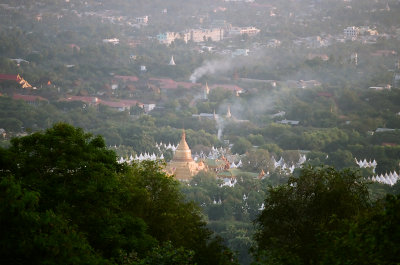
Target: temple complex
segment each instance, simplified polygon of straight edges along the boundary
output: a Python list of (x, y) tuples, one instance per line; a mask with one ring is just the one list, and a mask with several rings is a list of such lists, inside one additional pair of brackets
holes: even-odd
[(175, 176), (175, 178), (181, 181), (190, 181), (192, 177), (202, 170), (206, 170), (207, 169), (204, 163), (201, 160), (198, 164), (193, 160), (190, 149), (186, 141), (185, 135), (185, 131), (183, 131), (181, 140), (176, 150), (173, 158), (168, 164), (165, 170), (167, 173)]

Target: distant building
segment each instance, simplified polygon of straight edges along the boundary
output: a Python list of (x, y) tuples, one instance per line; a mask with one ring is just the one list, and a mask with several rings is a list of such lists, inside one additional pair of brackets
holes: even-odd
[(368, 88), (370, 89), (379, 90), (377, 91), (384, 90), (389, 90), (391, 89), (391, 85), (390, 84), (386, 84), (384, 85), (372, 86)]
[(139, 17), (135, 18), (136, 22), (139, 24), (143, 25), (147, 25), (148, 23), (148, 16), (141, 16), (143, 17)]
[(118, 80), (120, 80), (124, 82), (138, 82), (139, 80), (139, 78), (135, 76), (126, 76), (118, 75), (114, 75), (114, 78)]
[(309, 88), (318, 87), (322, 85), (319, 81), (315, 80), (306, 80), (308, 81), (303, 80), (299, 80), (297, 83), (297, 87), (300, 88)]
[(272, 48), (276, 48), (280, 46), (281, 45), (281, 41), (280, 41), (276, 39), (272, 39), (267, 42), (267, 47)]
[(200, 119), (203, 118), (213, 120), (219, 119), (217, 118), (219, 117), (218, 114), (212, 113), (201, 113), (199, 114), (192, 114), (192, 117), (196, 117)]
[(85, 103), (85, 105), (92, 106), (96, 106), (100, 104), (108, 107), (118, 111), (123, 111), (128, 110), (133, 106), (138, 106), (144, 108), (143, 104), (135, 100), (122, 100), (114, 101), (102, 100), (96, 97), (82, 96), (67, 96), (69, 97), (59, 100), (61, 101), (65, 101), (69, 102), (78, 101)]
[(120, 44), (119, 43), (120, 40), (117, 38), (112, 38), (110, 39), (103, 39), (103, 43), (110, 43), (114, 45)]
[(129, 105), (122, 102), (114, 101), (107, 101), (101, 100), (100, 103), (101, 104), (118, 111), (123, 111), (131, 109)]
[(372, 29), (368, 26), (363, 26), (359, 28), (359, 34), (362, 35), (369, 35), (374, 36), (378, 35), (378, 31), (374, 29)]
[(280, 111), (274, 114), (270, 115), (271, 118), (284, 117), (286, 113), (285, 111)]
[(228, 34), (232, 36), (238, 35), (242, 35), (246, 34), (250, 36), (253, 36), (259, 33), (260, 31), (260, 29), (253, 27), (233, 27), (229, 30)]
[(309, 60), (320, 59), (323, 61), (327, 61), (329, 60), (329, 56), (326, 54), (314, 54), (310, 53), (307, 55), (307, 59)]
[(385, 57), (389, 56), (393, 56), (397, 55), (397, 52), (393, 50), (378, 50), (370, 54), (373, 56), (387, 56)]
[(202, 84), (197, 83), (187, 82), (177, 82), (171, 79), (165, 78), (149, 78), (149, 82), (155, 85), (156, 85), (162, 89), (170, 90), (173, 89), (177, 89), (178, 87), (182, 87), (188, 89), (189, 89), (200, 86)]
[(172, 42), (178, 39), (182, 40), (186, 43), (189, 41), (190, 37), (191, 36), (187, 33), (168, 32), (166, 32), (157, 35), (157, 40), (162, 44), (170, 45)]
[(249, 54), (249, 49), (237, 49), (233, 52), (232, 52), (231, 56), (233, 57), (240, 56), (248, 56)]
[(374, 131), (377, 133), (382, 132), (387, 132), (394, 131), (397, 129), (385, 128), (378, 128)]
[(41, 102), (48, 103), (48, 100), (44, 98), (39, 96), (29, 95), (17, 94), (13, 94), (13, 97), (11, 97), (15, 100), (21, 100), (27, 103), (28, 104), (33, 105), (37, 105)]
[(210, 29), (193, 29), (178, 33), (176, 32), (167, 32), (157, 35), (157, 38), (160, 43), (168, 45), (172, 43), (173, 41), (178, 40), (183, 40), (186, 44), (188, 41), (199, 42), (204, 42), (209, 40), (217, 42), (223, 40), (224, 36), (224, 30), (221, 28), (212, 28)]
[(156, 105), (157, 104), (151, 103), (147, 104), (143, 104), (144, 111), (147, 113), (155, 109)]
[(293, 120), (289, 120), (283, 119), (285, 120), (277, 121), (277, 123), (289, 125), (298, 125), (299, 123), (299, 121)]
[(393, 87), (396, 88), (400, 88), (400, 73), (395, 73), (393, 77)]
[(358, 27), (352, 26), (350, 27), (348, 27), (344, 29), (344, 34), (345, 38), (349, 39), (353, 39), (357, 38), (360, 33), (360, 29)]
[(224, 30), (221, 28), (213, 28), (211, 29), (193, 29), (189, 31), (190, 35), (190, 40), (194, 42), (204, 42), (209, 40), (217, 42), (223, 40), (224, 34)]
[(237, 95), (242, 93), (244, 92), (243, 88), (240, 87), (235, 85), (225, 84), (215, 84), (210, 87), (210, 89), (215, 89), (219, 88), (224, 90), (233, 92)]

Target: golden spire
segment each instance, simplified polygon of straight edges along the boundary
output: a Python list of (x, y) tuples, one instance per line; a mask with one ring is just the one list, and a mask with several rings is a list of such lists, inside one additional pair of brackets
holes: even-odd
[(183, 129), (180, 143), (179, 144), (178, 149), (182, 149), (181, 150), (185, 149), (189, 149), (189, 147), (186, 141), (186, 134), (184, 129)]
[(191, 156), (191, 151), (186, 141), (186, 137), (185, 130), (183, 130), (181, 140), (175, 152), (175, 154), (173, 158), (173, 160), (177, 160), (182, 161), (182, 160), (187, 161), (191, 161), (193, 160)]
[(259, 179), (263, 178), (266, 174), (263, 169), (262, 169), (258, 177)]

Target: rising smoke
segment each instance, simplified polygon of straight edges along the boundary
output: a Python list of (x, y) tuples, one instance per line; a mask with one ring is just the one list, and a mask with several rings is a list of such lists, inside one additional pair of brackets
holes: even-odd
[[(272, 110), (274, 106), (274, 100), (272, 95), (268, 95), (258, 94), (255, 98), (248, 98), (245, 102), (238, 97), (233, 97), (225, 100), (219, 107), (217, 111), (219, 116), (216, 121), (216, 125), (218, 133), (218, 139), (222, 140), (222, 136), (227, 123), (234, 122), (242, 122), (242, 119), (250, 119), (252, 114), (255, 115)], [(220, 75), (220, 76), (240, 67), (253, 67), (258, 64), (260, 64), (260, 59), (264, 65), (270, 59), (264, 52), (260, 52), (249, 56), (241, 56), (233, 58), (231, 57), (227, 57), (204, 62), (200, 67), (196, 68), (190, 77), (190, 81), (196, 83), (201, 78), (206, 75)], [(227, 111), (229, 105), (233, 114), (234, 118), (227, 120), (225, 118)]]
[(205, 61), (201, 66), (196, 69), (190, 77), (190, 81), (193, 83), (197, 83), (195, 82), (202, 77), (207, 74), (218, 74), (225, 73), (234, 67), (233, 59), (229, 58), (224, 59), (209, 61)]

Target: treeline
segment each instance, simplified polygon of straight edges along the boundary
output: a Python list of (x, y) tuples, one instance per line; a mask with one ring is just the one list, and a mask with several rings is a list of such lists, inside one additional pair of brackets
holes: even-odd
[[(188, 185), (182, 185), (162, 172), (159, 164), (151, 162), (129, 165), (116, 163), (116, 154), (107, 148), (102, 137), (92, 135), (66, 124), (59, 123), (43, 132), (37, 132), (25, 137), (13, 138), (8, 148), (0, 148), (0, 228), (0, 259), (8, 264), (206, 264), (237, 264), (235, 256), (226, 246), (236, 251), (241, 264), (251, 263), (250, 248), (255, 264), (396, 264), (400, 235), (398, 230), (400, 198), (390, 194), (382, 199), (382, 193), (400, 194), (399, 182), (391, 188), (378, 184), (369, 185), (360, 174), (349, 170), (337, 171), (330, 167), (308, 165), (289, 176), (273, 174), (263, 180), (239, 173), (234, 187), (221, 187), (222, 182), (211, 172), (198, 174)], [(209, 227), (224, 238), (213, 237)]]
[[(367, 185), (361, 176), (348, 170), (338, 171), (328, 167), (306, 167), (298, 174), (290, 178), (287, 184), (269, 188), (267, 197), (265, 201), (265, 208), (256, 220), (257, 230), (255, 238), (257, 244), (253, 250), (258, 264), (396, 264), (400, 261), (398, 256), (400, 236), (399, 224), (400, 196), (389, 195), (378, 201), (371, 200)], [(399, 183), (394, 188), (394, 193), (399, 194)]]
[(312, 166), (308, 164), (288, 176), (275, 173), (262, 179), (239, 173), (233, 187), (221, 186), (224, 181), (216, 179), (213, 172), (201, 173), (194, 177), (190, 183), (181, 187), (188, 200), (192, 200), (200, 205), (208, 219), (208, 226), (222, 237), (229, 248), (237, 252), (240, 264), (394, 264), (399, 259), (395, 255), (399, 249), (395, 246), (400, 239), (397, 226), (400, 217), (397, 213), (400, 202), (400, 183), (392, 186), (370, 183), (362, 176), (360, 171), (352, 171), (348, 169), (341, 171), (325, 166)]
[[(29, 105), (21, 101), (15, 101), (6, 97), (0, 97), (0, 123), (2, 128), (5, 129), (9, 137), (15, 136), (23, 131), (29, 133), (49, 128), (56, 122), (66, 122), (95, 134), (102, 135), (105, 139), (107, 145), (123, 145), (131, 147), (135, 153), (148, 152), (159, 152), (156, 147), (156, 143), (175, 144), (179, 142), (182, 127), (184, 124), (187, 131), (189, 145), (193, 147), (197, 145), (210, 147), (220, 145), (215, 133), (216, 130), (214, 121), (206, 120), (199, 121), (189, 116), (185, 116), (173, 111), (161, 111), (157, 114), (151, 115), (143, 115), (134, 117), (130, 115), (129, 111), (125, 111), (121, 112), (112, 110), (107, 107), (100, 106), (96, 107), (88, 107), (82, 102), (64, 102), (42, 103), (36, 106)], [(168, 115), (163, 116), (168, 112)]]
[[(288, 105), (286, 117), (290, 119), (301, 116), (299, 127), (275, 123), (279, 118), (272, 119), (267, 112), (258, 113), (253, 116), (255, 120), (245, 123), (224, 122), (224, 138), (233, 143), (232, 153), (253, 153), (254, 146), (269, 151), (268, 156), (273, 156), (278, 159), (290, 150), (304, 150), (308, 153), (307, 157), (315, 164), (323, 163), (331, 165), (337, 168), (356, 167), (355, 158), (360, 159), (374, 160), (378, 161), (377, 174), (399, 169), (398, 161), (400, 156), (399, 139), (399, 131), (373, 132), (377, 127), (393, 126), (394, 129), (399, 129), (399, 116), (395, 114), (400, 110), (393, 100), (397, 99), (400, 94), (397, 90), (388, 93), (368, 92), (363, 96), (386, 108), (382, 110), (378, 107), (364, 104), (357, 108), (357, 112), (345, 112), (339, 109), (332, 113), (322, 104), (323, 100), (315, 96), (316, 92), (307, 91), (303, 93), (313, 93), (314, 103), (302, 101), (301, 105), (308, 110), (303, 109), (297, 105)], [(132, 151), (118, 153), (124, 156), (134, 153), (154, 152), (161, 156), (160, 152), (156, 147), (156, 143), (175, 144), (179, 141), (181, 127), (187, 128), (188, 143), (194, 151), (207, 150), (212, 146), (221, 146), (222, 144), (217, 138), (217, 125), (214, 120), (193, 118), (191, 114), (196, 111), (188, 107), (188, 101), (173, 99), (162, 108), (155, 110), (148, 115), (130, 115), (129, 111), (118, 112), (103, 106), (89, 107), (82, 102), (50, 102), (33, 106), (5, 97), (0, 97), (0, 120), (2, 127), (10, 137), (21, 132), (21, 128), (28, 133), (51, 127), (55, 123), (59, 121), (67, 122), (96, 134), (100, 134), (105, 138), (107, 145), (126, 146)], [(225, 106), (230, 102), (223, 98), (232, 95), (216, 88), (212, 93), (213, 99), (198, 104), (202, 111), (209, 111), (211, 106)], [(249, 107), (251, 100), (241, 99), (243, 109)], [(307, 120), (317, 115), (315, 125), (307, 125)], [(318, 112), (327, 112), (333, 119), (318, 115)], [(332, 124), (332, 127), (318, 126), (318, 120), (323, 124)], [(260, 169), (271, 170), (268, 168), (258, 168), (250, 171), (259, 173)], [(170, 158), (172, 154), (167, 154), (164, 149), (164, 156)], [(349, 105), (357, 106), (356, 101)], [(300, 114), (294, 113), (297, 108)], [(258, 122), (265, 119), (266, 123)], [(342, 104), (340, 99), (337, 104)], [(260, 155), (266, 156), (261, 151)], [(300, 94), (299, 98), (305, 95)]]
[(130, 165), (116, 163), (116, 154), (109, 150), (100, 136), (93, 136), (66, 124), (57, 124), (43, 132), (38, 132), (29, 136), (12, 139), (10, 148), (0, 149), (0, 202), (0, 259), (7, 264), (236, 264), (232, 252), (221, 244), (221, 240), (213, 236), (203, 220), (199, 208), (190, 202), (186, 202), (179, 190), (178, 182), (162, 173), (158, 164), (147, 162)]
[(239, 263), (243, 265), (251, 264), (253, 257), (249, 251), (255, 244), (254, 238), (255, 228), (252, 222), (256, 219), (261, 212), (263, 203), (268, 194), (268, 187), (278, 185), (286, 182), (288, 177), (277, 173), (263, 179), (259, 179), (249, 175), (241, 173), (237, 176), (233, 186), (222, 186), (223, 182), (221, 179), (217, 179), (214, 172), (209, 171), (200, 173), (196, 176), (186, 185), (182, 185), (181, 189), (185, 195), (187, 200), (193, 201), (200, 206), (207, 219), (208, 227), (223, 238), (226, 246), (237, 253)]

